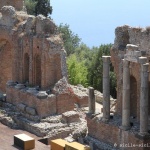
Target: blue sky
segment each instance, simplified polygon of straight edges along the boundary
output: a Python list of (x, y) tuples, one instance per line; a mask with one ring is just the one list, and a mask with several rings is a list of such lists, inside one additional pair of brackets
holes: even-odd
[(53, 13), (51, 17), (58, 26), (61, 23), (66, 23), (70, 25), (70, 29), (81, 38), (83, 43), (90, 47), (94, 46), (98, 46), (102, 44), (104, 44), (113, 43), (114, 41), (115, 36), (114, 32), (116, 27), (119, 26), (126, 24), (131, 26), (138, 27), (143, 27), (150, 26), (150, 0), (50, 0), (51, 4), (53, 8)]

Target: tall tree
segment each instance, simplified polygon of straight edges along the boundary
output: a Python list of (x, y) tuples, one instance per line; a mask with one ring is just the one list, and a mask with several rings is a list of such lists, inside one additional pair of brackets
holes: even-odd
[(87, 73), (88, 75), (87, 69), (84, 63), (84, 61), (78, 61), (78, 59), (76, 55), (75, 54), (71, 54), (67, 59), (68, 70), (69, 78), (69, 82), (74, 85), (81, 84), (86, 87), (88, 84), (87, 77)]
[(52, 14), (52, 6), (50, 4), (50, 0), (25, 0), (25, 5), (27, 9), (27, 13), (31, 15), (36, 15), (36, 16), (40, 14), (41, 14), (47, 17), (48, 15)]
[(36, 0), (37, 2), (36, 6), (35, 7), (35, 14), (37, 15), (41, 14), (47, 17), (49, 14), (52, 14), (52, 6), (50, 6), (50, 0)]
[(58, 28), (62, 36), (62, 37), (64, 44), (65, 49), (67, 53), (67, 56), (69, 56), (69, 55), (74, 53), (76, 48), (80, 45), (80, 43), (81, 39), (79, 38), (77, 34), (75, 34), (70, 30), (69, 25), (65, 24), (64, 26), (64, 24), (60, 24)]
[(31, 15), (35, 15), (35, 8), (37, 4), (38, 3), (34, 0), (25, 0), (25, 4), (27, 11), (27, 13)]

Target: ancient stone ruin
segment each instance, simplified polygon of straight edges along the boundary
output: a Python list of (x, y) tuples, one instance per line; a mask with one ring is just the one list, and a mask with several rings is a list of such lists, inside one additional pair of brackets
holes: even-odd
[[(149, 41), (150, 35), (149, 28), (144, 29), (140, 28), (133, 28), (129, 26), (125, 25), (126, 26), (117, 27), (115, 31), (116, 36), (114, 44), (111, 50), (111, 56), (104, 56), (103, 59), (103, 106), (103, 113), (94, 116), (95, 112), (91, 114), (87, 115), (88, 134), (93, 137), (107, 143), (113, 145), (117, 148), (124, 149), (128, 149), (132, 146), (132, 149), (140, 149), (138, 150), (148, 149), (148, 144), (150, 141), (149, 129), (150, 121), (149, 123), (150, 108), (150, 104), (149, 83), (150, 82), (149, 73), (150, 68), (149, 65), (149, 52), (150, 46)], [(109, 72), (110, 58), (114, 67), (117, 77), (117, 101), (116, 110), (114, 114), (110, 113), (110, 104), (109, 81)], [(145, 147), (143, 146), (145, 143)]]
[[(48, 140), (48, 144), (51, 139), (67, 137), (66, 140), (71, 141), (76, 140), (90, 145), (93, 150), (100, 149), (129, 149), (122, 144), (136, 145), (134, 149), (145, 150), (142, 144), (146, 144), (150, 142), (149, 127), (150, 123), (149, 119), (150, 113), (150, 96), (149, 92), (150, 80), (149, 76), (150, 46), (149, 40), (150, 36), (150, 32), (149, 28), (144, 29), (140, 28), (134, 28), (126, 25), (116, 28), (115, 32), (116, 36), (114, 44), (111, 50), (111, 56), (103, 56), (103, 95), (96, 91), (91, 87), (87, 89), (80, 85), (76, 86), (69, 85), (67, 77), (66, 54), (61, 37), (54, 22), (49, 18), (39, 15), (35, 17), (27, 14), (22, 0), (0, 0), (0, 76), (0, 122), (14, 128), (22, 128)], [(111, 62), (113, 64), (117, 78), (117, 100), (110, 99), (110, 83), (109, 68)], [(100, 112), (95, 104), (95, 100), (104, 105)]]
[(88, 95), (75, 86), (71, 86), (68, 82), (66, 59), (66, 54), (61, 37), (56, 25), (52, 20), (41, 15), (36, 16), (28, 15), (25, 10), (24, 4), (22, 0), (6, 1), (0, 0), (0, 74), (1, 72), (0, 79), (0, 122), (14, 128), (22, 128), (39, 136), (44, 136), (48, 139), (55, 138), (66, 137), (71, 133), (83, 125), (87, 125), (85, 119), (80, 119), (80, 115), (74, 110), (75, 102), (78, 107), (87, 106), (88, 104)]

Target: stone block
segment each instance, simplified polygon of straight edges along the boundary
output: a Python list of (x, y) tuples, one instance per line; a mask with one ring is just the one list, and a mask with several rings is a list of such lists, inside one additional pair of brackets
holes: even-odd
[(32, 94), (36, 94), (38, 91), (37, 92), (36, 88), (28, 88), (27, 92)]
[(48, 18), (47, 18), (42, 15), (38, 15), (36, 18), (36, 33), (39, 34), (44, 34), (42, 33), (47, 34), (53, 34), (55, 32), (56, 28), (56, 26), (53, 22), (53, 21)]
[(7, 81), (6, 85), (9, 86), (15, 86), (17, 84), (13, 81), (9, 80), (10, 81)]
[(19, 104), (17, 105), (18, 109), (24, 112), (26, 107), (26, 105), (21, 103), (22, 104)]
[(50, 145), (51, 145), (51, 149), (54, 150), (65, 150), (65, 145), (69, 143), (68, 142), (62, 139), (57, 139), (55, 140), (51, 140)]
[(74, 103), (78, 104), (79, 107), (87, 107), (88, 105), (88, 95), (86, 94), (84, 95), (81, 96), (81, 97), (78, 95), (74, 95), (73, 99), (74, 101)]
[(79, 114), (77, 112), (73, 111), (69, 111), (62, 114), (62, 122), (66, 123), (79, 122), (80, 121), (79, 116)]
[(57, 109), (56, 104), (56, 95), (52, 94), (51, 94), (45, 99), (36, 99), (36, 105), (37, 103), (36, 108), (37, 114), (41, 117), (47, 117), (47, 116), (56, 114)]
[(15, 25), (15, 24), (17, 20), (17, 16), (15, 10), (15, 8), (11, 6), (4, 6), (4, 8), (3, 6), (1, 10), (2, 14), (2, 20), (0, 20), (0, 24), (5, 25), (10, 27)]
[(56, 106), (57, 104), (56, 108), (57, 106), (57, 113), (60, 114), (64, 113), (64, 112), (73, 110), (74, 108), (74, 101), (71, 99), (73, 99), (71, 95), (67, 93), (65, 94), (61, 94), (57, 95), (57, 101)]
[(48, 97), (48, 93), (47, 95), (46, 91), (41, 91), (37, 94), (37, 98), (42, 99), (46, 99)]
[(19, 89), (24, 89), (25, 87), (25, 85), (23, 84), (17, 84), (15, 87), (15, 88), (21, 90)]
[(15, 145), (23, 149), (24, 150), (28, 150), (36, 148), (35, 147), (35, 139), (25, 134), (17, 134), (19, 135), (14, 135), (14, 145)]
[(36, 115), (36, 110), (35, 109), (30, 107), (26, 107), (26, 112), (31, 115)]
[(147, 61), (147, 57), (139, 57), (138, 59), (138, 63), (143, 64), (145, 64)]
[(131, 44), (127, 44), (126, 48), (129, 50), (133, 50), (132, 51), (136, 50), (137, 51), (139, 47), (136, 45)]
[(66, 144), (65, 150), (90, 150), (90, 147), (84, 145), (77, 142), (74, 142)]

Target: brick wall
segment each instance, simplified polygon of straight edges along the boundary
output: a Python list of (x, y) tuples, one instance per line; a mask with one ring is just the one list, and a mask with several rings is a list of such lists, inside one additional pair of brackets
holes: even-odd
[(7, 87), (7, 94), (6, 92), (7, 96), (7, 102), (11, 103), (15, 105), (22, 103), (30, 107), (35, 108), (35, 109), (37, 112), (37, 113), (40, 117), (44, 117), (54, 114), (56, 114), (56, 96), (50, 97), (45, 98), (47, 99), (39, 99), (34, 95), (25, 91), (26, 90), (20, 90), (16, 89), (13, 87)]
[[(99, 140), (109, 144), (112, 145), (114, 145), (116, 143), (119, 148), (120, 146), (120, 149), (124, 149), (129, 150), (127, 149), (136, 150), (145, 150), (149, 148), (147, 147), (145, 148), (139, 145), (142, 144), (146, 144), (148, 143), (150, 147), (150, 138), (143, 138), (136, 133), (130, 132), (130, 130), (128, 131), (121, 130), (119, 127), (111, 124), (107, 124), (103, 122), (99, 121), (95, 118), (96, 119), (91, 119), (91, 118), (87, 116), (86, 118), (87, 120), (88, 131), (88, 135), (89, 135)], [(131, 146), (132, 143), (132, 149), (131, 147), (127, 147), (128, 145)], [(139, 146), (133, 147), (134, 144)]]
[(74, 102), (72, 98), (72, 95), (71, 95), (67, 93), (65, 94), (61, 94), (57, 95), (57, 113), (60, 114), (64, 112), (73, 110), (74, 108)]
[(0, 0), (0, 8), (2, 8), (4, 6), (9, 5), (15, 7), (16, 10), (22, 10), (23, 6), (23, 0)]

